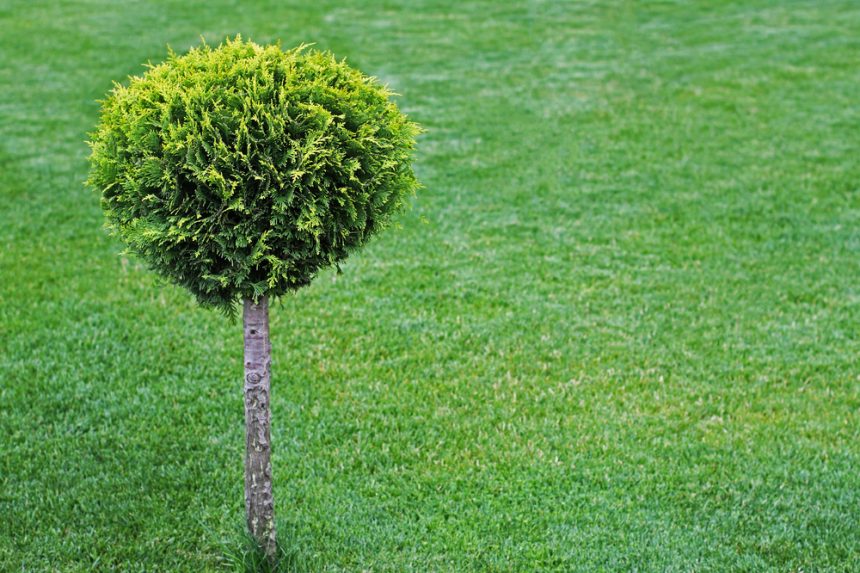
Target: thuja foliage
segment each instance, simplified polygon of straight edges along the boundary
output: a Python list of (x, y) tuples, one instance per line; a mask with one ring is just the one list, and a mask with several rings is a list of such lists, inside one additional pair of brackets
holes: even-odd
[(301, 47), (285, 51), (278, 46), (262, 46), (237, 38), (214, 48), (204, 44), (183, 55), (170, 54), (166, 61), (114, 88), (103, 103), (100, 125), (91, 138), (91, 170), (88, 182), (99, 191), (110, 229), (156, 271), (190, 290), (202, 304), (230, 311), (238, 299), (278, 296), (308, 284), (322, 267), (336, 265), (388, 223), (418, 185), (410, 165), (415, 136), (420, 129), (395, 107), (387, 88), (327, 53)]

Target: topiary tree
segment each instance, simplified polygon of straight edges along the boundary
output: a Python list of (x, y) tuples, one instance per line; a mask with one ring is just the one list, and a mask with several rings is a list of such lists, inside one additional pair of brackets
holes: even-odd
[(237, 37), (215, 48), (203, 45), (183, 55), (170, 54), (166, 62), (153, 66), (126, 86), (117, 84), (103, 102), (100, 125), (91, 136), (91, 171), (87, 182), (99, 191), (109, 229), (154, 270), (194, 294), (201, 305), (232, 313), (240, 301), (243, 306), (245, 378), (244, 391), (246, 434), (245, 479), (246, 514), (249, 531), (270, 558), (275, 555), (275, 530), (270, 453), (270, 354), (268, 301), (308, 285), (321, 268), (336, 265), (386, 225), (418, 185), (410, 165), (417, 128), (389, 99), (391, 91), (329, 54), (300, 47), (286, 52), (278, 46), (261, 46)]

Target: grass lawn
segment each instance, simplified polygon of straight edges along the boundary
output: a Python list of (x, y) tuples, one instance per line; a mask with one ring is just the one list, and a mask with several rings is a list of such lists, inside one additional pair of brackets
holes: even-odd
[(273, 456), (280, 539), (301, 570), (339, 572), (717, 571), (860, 572), (860, 4), (853, 0), (634, 1), (223, 1), (4, 0), (0, 7), (0, 571), (231, 571), (230, 553), (240, 545), (243, 508), (242, 334), (240, 325), (196, 306), (189, 294), (160, 282), (104, 233), (96, 194), (82, 185), (87, 169), (85, 138), (96, 122), (99, 96), (150, 59), (239, 32), (257, 41), (314, 42), (393, 86), (403, 109), (424, 126), (415, 167), (425, 187), (397, 228), (381, 236), (343, 267), (273, 308)]

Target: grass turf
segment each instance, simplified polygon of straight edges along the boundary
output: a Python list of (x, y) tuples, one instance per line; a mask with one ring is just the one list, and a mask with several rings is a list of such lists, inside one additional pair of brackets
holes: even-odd
[(404, 109), (425, 126), (416, 167), (426, 187), (401, 223), (348, 262), (341, 277), (330, 273), (273, 309), (274, 467), (280, 533), (291, 562), (321, 571), (855, 571), (860, 569), (860, 161), (860, 8), (854, 1), (648, 2), (256, 2), (196, 1), (142, 2), (6, 0), (0, 14), (0, 571), (217, 571), (240, 567), (242, 502), (241, 329), (154, 278), (103, 232), (97, 198), (81, 185), (87, 169), (84, 140), (109, 85), (174, 49), (240, 32), (258, 41), (315, 42), (392, 85)]

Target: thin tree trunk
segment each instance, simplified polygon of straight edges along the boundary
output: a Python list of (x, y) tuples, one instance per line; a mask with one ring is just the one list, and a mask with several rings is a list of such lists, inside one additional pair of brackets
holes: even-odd
[(275, 539), (274, 504), (272, 485), (272, 471), (270, 455), (270, 353), (268, 305), (266, 297), (262, 297), (256, 305), (249, 299), (244, 300), (243, 315), (244, 337), (244, 395), (246, 430), (245, 483), (246, 517), (249, 531), (270, 559), (274, 559), (276, 550)]

